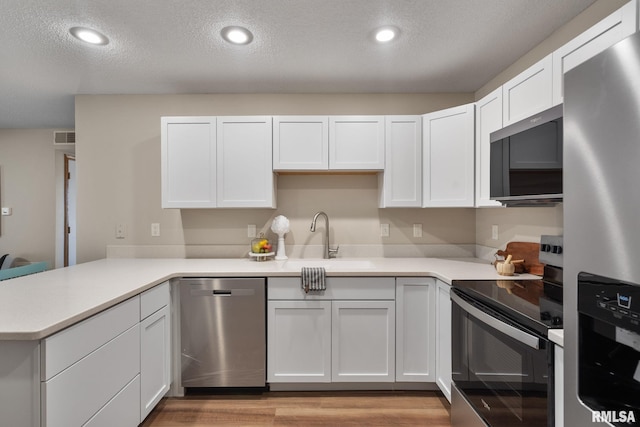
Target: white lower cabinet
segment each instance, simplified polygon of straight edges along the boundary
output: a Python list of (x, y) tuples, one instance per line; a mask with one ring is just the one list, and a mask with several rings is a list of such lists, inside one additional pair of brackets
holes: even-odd
[(436, 316), (436, 282), (434, 278), (396, 278), (396, 382), (435, 382)]
[(332, 382), (395, 382), (395, 301), (332, 301)]
[(300, 278), (270, 278), (268, 282), (267, 331), (267, 381), (273, 383), (383, 382), (395, 382), (395, 282), (393, 278), (352, 278), (328, 277), (327, 282), (327, 291), (305, 294), (300, 287)]
[[(108, 403), (132, 380), (139, 374), (140, 366), (140, 332), (139, 325), (137, 324), (50, 379), (42, 383), (42, 391), (43, 411), (42, 415), (43, 425), (47, 427), (58, 426), (62, 427), (83, 425)], [(134, 416), (139, 423), (139, 406), (140, 398), (138, 394), (135, 398), (135, 411), (127, 416)]]
[(147, 311), (153, 312), (140, 321), (140, 403), (139, 412), (140, 421), (145, 418), (168, 391), (170, 386), (170, 352), (171, 348), (170, 339), (170, 325), (169, 286), (167, 282), (146, 292), (141, 295), (141, 312), (143, 317)]
[(450, 292), (451, 286), (439, 280), (436, 280), (437, 286), (437, 304), (436, 314), (437, 318), (436, 325), (436, 363), (435, 367), (436, 375), (436, 383), (447, 399), (451, 402), (451, 386), (452, 378), (451, 374), (452, 370), (451, 358), (452, 354), (451, 347), (451, 309)]
[(554, 395), (555, 413), (555, 427), (564, 427), (564, 352), (563, 347), (555, 344), (554, 353), (554, 389), (555, 397)]
[(331, 381), (331, 301), (268, 301), (268, 352), (267, 359), (268, 373), (267, 382), (322, 382), (327, 383)]
[(170, 301), (169, 283), (165, 282), (39, 341), (0, 341), (0, 369), (10, 368), (8, 372), (2, 371), (0, 385), (0, 424), (15, 427), (121, 426), (126, 427), (137, 426), (167, 392), (170, 384), (170, 337), (169, 333)]
[(139, 374), (106, 405), (82, 427), (102, 427), (125, 426), (135, 426), (140, 423), (139, 415), (140, 377)]

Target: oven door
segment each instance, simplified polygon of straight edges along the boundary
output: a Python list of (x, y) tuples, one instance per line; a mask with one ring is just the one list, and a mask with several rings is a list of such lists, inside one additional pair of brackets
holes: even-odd
[[(546, 338), (526, 330), (507, 317), (454, 288), (451, 293), (452, 307), (452, 377), (454, 385), (478, 416), (491, 427), (536, 426), (553, 426), (553, 415), (551, 399), (553, 347)], [(452, 405), (452, 420), (456, 418), (456, 405)]]

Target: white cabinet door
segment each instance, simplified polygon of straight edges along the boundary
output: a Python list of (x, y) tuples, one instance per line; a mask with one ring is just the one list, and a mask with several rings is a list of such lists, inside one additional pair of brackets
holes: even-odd
[(503, 118), (502, 112), (503, 104), (503, 99), (502, 86), (495, 90), (480, 100), (476, 102), (476, 128), (475, 132), (476, 178), (475, 207), (498, 206), (502, 205), (498, 202), (490, 199), (490, 134), (502, 128)]
[(465, 105), (431, 113), (423, 116), (423, 207), (474, 207), (474, 104)]
[(518, 121), (545, 110), (549, 108), (553, 105), (553, 97), (552, 82), (553, 78), (552, 67), (552, 54), (550, 54), (543, 59), (503, 85), (503, 126), (507, 126)]
[(553, 105), (563, 103), (563, 87), (564, 73), (568, 71), (611, 46), (634, 33), (637, 29), (636, 25), (637, 1), (631, 1), (578, 36), (557, 50), (553, 54)]
[(422, 124), (420, 116), (387, 116), (385, 126), (386, 135), (385, 142), (385, 165), (384, 172), (381, 176), (383, 181), (380, 185), (381, 194), (380, 199), (380, 207), (422, 207)]
[(161, 152), (162, 208), (205, 208), (216, 207), (216, 179), (214, 167), (216, 163), (216, 126), (214, 117), (161, 117)]
[(335, 116), (329, 118), (329, 168), (335, 170), (383, 170), (385, 166), (385, 116)]
[(242, 117), (217, 117), (217, 206), (230, 208), (253, 207), (261, 207), (274, 208), (276, 203), (272, 162), (272, 118), (265, 116), (246, 116)]
[(562, 346), (555, 345), (554, 350), (554, 371), (555, 415), (555, 427), (564, 427), (564, 351)]
[[(42, 389), (41, 398), (43, 403), (42, 422), (46, 427), (62, 427), (82, 425), (86, 422), (135, 378), (140, 373), (140, 329), (138, 323), (125, 332), (119, 335), (57, 375), (42, 383)], [(135, 396), (135, 410), (133, 414), (135, 419), (139, 420), (140, 394)]]
[(437, 287), (437, 299), (436, 306), (437, 318), (436, 322), (437, 326), (436, 343), (436, 383), (447, 399), (451, 402), (451, 378), (452, 364), (451, 359), (452, 355), (451, 346), (451, 314), (450, 285), (436, 279)]
[(166, 304), (163, 308), (141, 321), (140, 326), (140, 353), (141, 357), (140, 368), (140, 421), (144, 420), (155, 406), (168, 391), (170, 386), (170, 352), (171, 348), (170, 339), (170, 307)]
[(274, 116), (273, 121), (273, 170), (328, 170), (328, 149), (329, 143), (328, 116)]
[(417, 382), (435, 382), (436, 318), (436, 284), (434, 278), (398, 278), (396, 285), (396, 381)]
[(103, 427), (126, 426), (136, 426), (141, 422), (139, 413), (140, 383), (140, 376), (138, 375), (123, 389), (94, 415), (83, 427)]
[(305, 382), (310, 383), (331, 381), (331, 301), (269, 301), (267, 311), (268, 315), (267, 328), (267, 381), (273, 383)]
[(395, 301), (332, 301), (332, 382), (395, 382)]

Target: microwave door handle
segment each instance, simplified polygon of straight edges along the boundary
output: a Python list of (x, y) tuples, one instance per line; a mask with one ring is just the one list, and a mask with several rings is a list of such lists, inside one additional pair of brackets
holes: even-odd
[(477, 319), (486, 324), (523, 344), (524, 344), (535, 349), (540, 349), (540, 339), (537, 337), (510, 325), (505, 323), (472, 305), (465, 301), (456, 294), (452, 292), (450, 296), (452, 301), (459, 305), (462, 309)]

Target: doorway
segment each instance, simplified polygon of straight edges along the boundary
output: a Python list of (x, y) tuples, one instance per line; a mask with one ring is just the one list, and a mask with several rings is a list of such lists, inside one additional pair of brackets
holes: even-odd
[(64, 157), (64, 244), (64, 267), (76, 265), (76, 187), (77, 183), (76, 178), (76, 161), (74, 155), (65, 154)]

